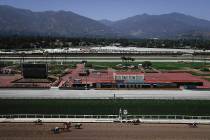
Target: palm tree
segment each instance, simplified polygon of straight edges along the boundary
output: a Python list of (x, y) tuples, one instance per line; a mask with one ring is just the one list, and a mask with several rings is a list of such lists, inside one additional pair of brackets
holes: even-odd
[(122, 62), (123, 64), (126, 59), (126, 57), (124, 56), (121, 57)]
[(134, 62), (135, 60), (135, 58), (131, 58), (131, 61)]

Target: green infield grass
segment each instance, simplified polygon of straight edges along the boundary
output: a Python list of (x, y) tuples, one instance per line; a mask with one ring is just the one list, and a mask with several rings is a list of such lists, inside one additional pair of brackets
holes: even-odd
[(14, 100), (6, 99), (4, 100), (0, 100), (0, 114), (58, 114), (85, 115), (83, 114), (90, 115), (104, 115), (102, 114), (110, 115), (114, 115), (118, 114), (119, 109), (127, 109), (130, 115), (136, 115), (193, 115), (201, 116), (210, 115), (210, 101), (202, 101), (198, 100), (194, 101), (188, 100), (40, 100), (42, 99), (36, 100)]

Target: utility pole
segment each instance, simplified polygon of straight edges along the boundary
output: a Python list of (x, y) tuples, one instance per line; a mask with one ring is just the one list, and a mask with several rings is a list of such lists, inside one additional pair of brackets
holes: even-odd
[(148, 40), (146, 40), (146, 46), (148, 49)]

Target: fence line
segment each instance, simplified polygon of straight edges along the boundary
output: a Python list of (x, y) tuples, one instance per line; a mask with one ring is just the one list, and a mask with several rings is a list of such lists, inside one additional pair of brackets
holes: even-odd
[(119, 118), (134, 119), (146, 119), (157, 120), (166, 119), (170, 119), (181, 120), (179, 119), (188, 120), (210, 120), (210, 116), (197, 116), (179, 115), (121, 115), (123, 116), (115, 115), (75, 115), (57, 114), (7, 114), (3, 115), (0, 115), (0, 118), (82, 118), (89, 119), (87, 118), (94, 119), (115, 119)]

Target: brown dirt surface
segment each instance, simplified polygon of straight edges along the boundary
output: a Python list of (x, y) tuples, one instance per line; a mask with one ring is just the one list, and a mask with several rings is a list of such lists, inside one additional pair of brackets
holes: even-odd
[(25, 124), (19, 123), (0, 123), (0, 140), (52, 140), (58, 140), (56, 139), (63, 140), (210, 140), (210, 125), (198, 125), (198, 128), (191, 128), (187, 125), (175, 124), (176, 125), (168, 124), (143, 124), (139, 125), (125, 124), (115, 124), (101, 123), (83, 124), (82, 129), (76, 129), (72, 127), (70, 132), (63, 132), (59, 134), (53, 134), (50, 130), (56, 126), (61, 127), (64, 125), (60, 124), (52, 123), (48, 124), (38, 125), (26, 123)]

